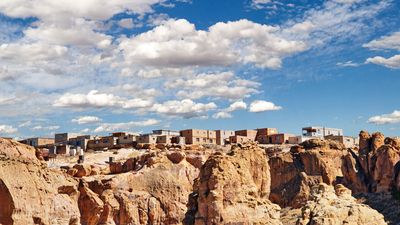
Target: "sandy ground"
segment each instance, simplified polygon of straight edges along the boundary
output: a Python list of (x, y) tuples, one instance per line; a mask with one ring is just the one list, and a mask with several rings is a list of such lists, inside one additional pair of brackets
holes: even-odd
[[(140, 155), (144, 152), (135, 149), (129, 148), (130, 149), (122, 148), (124, 149), (106, 151), (86, 152), (84, 154), (84, 164), (86, 164), (102, 166), (106, 165), (109, 160), (109, 157), (114, 157), (116, 162), (117, 161), (130, 158)], [(55, 168), (63, 166), (72, 166), (76, 164), (80, 156), (62, 156), (58, 155), (57, 158), (51, 160), (47, 162), (49, 168)], [(114, 154), (115, 151), (118, 154)]]

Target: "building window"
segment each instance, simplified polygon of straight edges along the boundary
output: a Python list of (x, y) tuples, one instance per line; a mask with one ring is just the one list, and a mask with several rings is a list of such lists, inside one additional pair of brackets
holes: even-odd
[(196, 141), (199, 142), (200, 142), (200, 138), (196, 138)]

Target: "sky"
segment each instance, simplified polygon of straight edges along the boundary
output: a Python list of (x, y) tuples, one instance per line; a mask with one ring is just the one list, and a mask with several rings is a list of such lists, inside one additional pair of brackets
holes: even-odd
[(275, 127), (281, 132), (300, 134), (303, 126), (321, 126), (343, 128), (345, 135), (356, 136), (360, 130), (380, 131), (389, 136), (400, 136), (400, 2), (393, 0), (229, 0), (57, 0), (1, 0), (0, 6), (0, 136), (22, 138), (39, 136), (50, 137), (55, 133), (68, 132), (103, 135), (116, 131), (145, 133), (155, 129), (225, 129), (230, 130)]

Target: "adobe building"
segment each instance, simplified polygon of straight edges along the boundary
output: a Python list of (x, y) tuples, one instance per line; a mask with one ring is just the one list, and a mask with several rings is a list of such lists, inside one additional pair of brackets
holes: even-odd
[(273, 141), (272, 140), (270, 137), (271, 135), (278, 134), (278, 130), (275, 128), (259, 128), (258, 130), (257, 128), (257, 132), (256, 141), (260, 144), (269, 144)]
[(85, 151), (86, 151), (88, 142), (94, 138), (93, 136), (89, 135), (82, 135), (80, 136), (74, 137), (69, 139), (68, 144), (74, 146), (75, 148), (79, 148)]
[(185, 139), (186, 144), (216, 144), (217, 138), (216, 131), (207, 130), (187, 129), (189, 130), (184, 130), (180, 131), (180, 136), (184, 137)]
[(157, 142), (157, 136), (159, 135), (149, 134), (145, 134), (143, 135), (139, 135), (141, 136), (137, 137), (137, 143), (140, 144), (156, 144)]
[(270, 140), (270, 144), (289, 144), (289, 139), (292, 137), (296, 137), (296, 135), (284, 133), (280, 133), (278, 134), (274, 134), (269, 136)]
[(89, 140), (87, 144), (87, 149), (97, 150), (104, 149), (111, 149), (115, 147), (116, 143), (116, 138), (112, 136), (104, 136), (106, 137), (101, 137), (93, 140)]
[(235, 131), (227, 130), (216, 130), (216, 144), (219, 145), (225, 145), (230, 143), (229, 137), (230, 139), (230, 137), (235, 135)]
[(251, 140), (254, 141), (256, 140), (257, 134), (257, 130), (237, 130), (239, 131), (235, 131), (235, 135), (238, 136), (242, 136), (246, 137)]
[(356, 138), (348, 136), (339, 136), (330, 135), (323, 137), (327, 140), (331, 140), (336, 141), (343, 144), (347, 148), (353, 148), (358, 146), (359, 138)]
[(245, 136), (235, 135), (234, 136), (230, 136), (229, 138), (229, 142), (232, 144), (238, 144), (245, 143), (250, 141), (254, 141), (254, 140)]
[(80, 134), (70, 133), (57, 133), (56, 135), (55, 133), (55, 137), (54, 140), (55, 144), (68, 144), (69, 140), (69, 139), (78, 137), (79, 135), (80, 137)]
[(138, 140), (139, 135), (133, 134), (125, 134), (123, 135), (118, 137), (116, 141), (117, 145), (121, 146), (122, 147), (133, 147), (137, 142), (137, 138)]

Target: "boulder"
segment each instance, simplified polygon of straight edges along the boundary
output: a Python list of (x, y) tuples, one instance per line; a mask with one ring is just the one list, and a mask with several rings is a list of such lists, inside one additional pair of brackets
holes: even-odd
[(77, 171), (74, 176), (76, 177), (80, 177), (89, 176), (91, 174), (91, 170), (92, 170), (90, 165), (86, 164), (77, 164), (72, 167), (77, 170)]
[(181, 161), (185, 159), (186, 156), (184, 152), (176, 151), (171, 151), (173, 152), (168, 152), (167, 155), (168, 159), (172, 162), (176, 164), (181, 162)]

